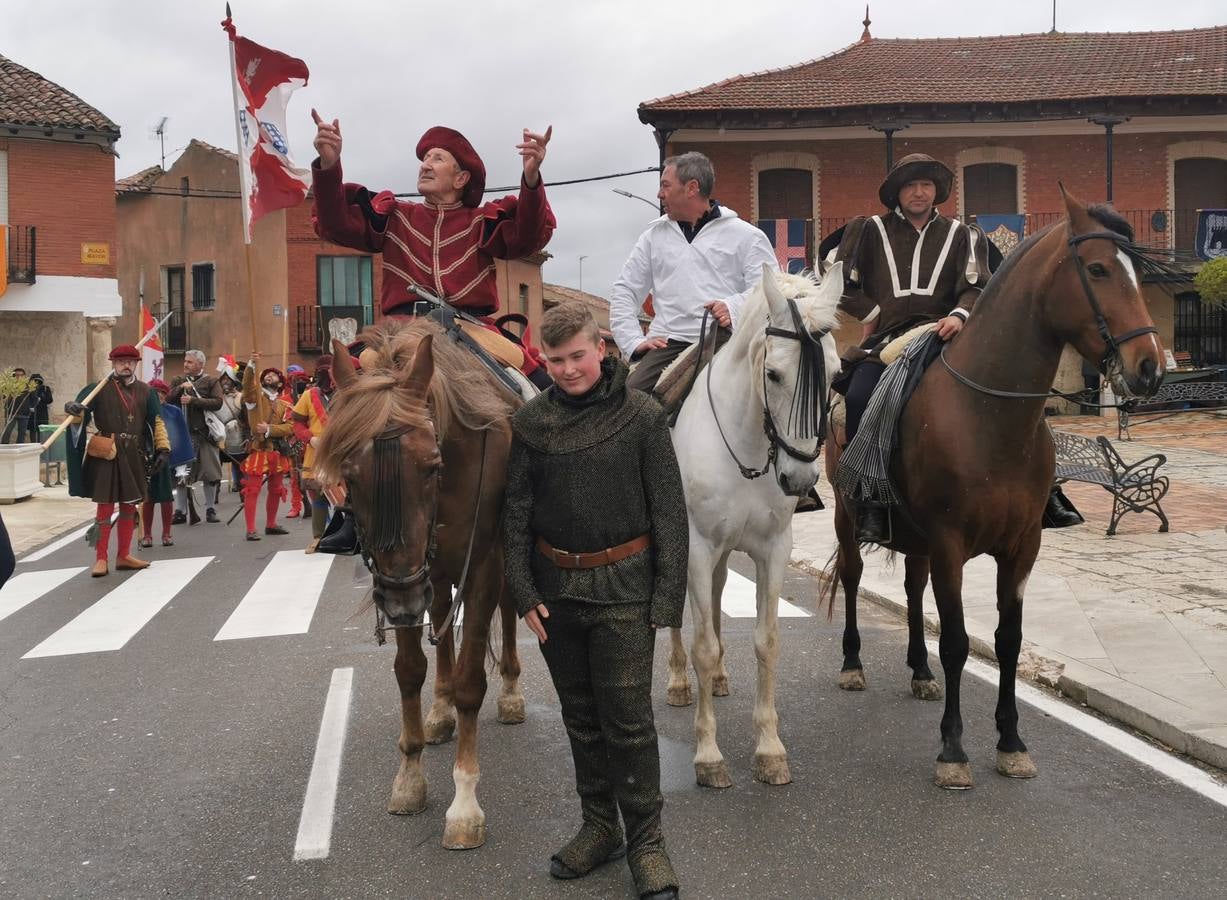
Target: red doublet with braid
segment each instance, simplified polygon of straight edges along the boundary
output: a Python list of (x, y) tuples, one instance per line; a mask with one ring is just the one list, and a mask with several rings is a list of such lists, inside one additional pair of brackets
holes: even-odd
[(543, 250), (556, 224), (541, 182), (533, 189), (522, 184), (518, 198), (511, 195), (475, 208), (457, 204), (443, 206), (399, 200), (387, 192), (373, 195), (360, 185), (342, 183), (340, 162), (325, 171), (313, 164), (315, 229), (322, 238), (355, 249), (383, 253), (383, 277), (380, 306), (384, 314), (395, 313), (397, 307), (417, 299), (408, 292), (409, 283), (420, 285), (464, 309), (487, 314), (499, 308), (494, 260), (519, 258)]

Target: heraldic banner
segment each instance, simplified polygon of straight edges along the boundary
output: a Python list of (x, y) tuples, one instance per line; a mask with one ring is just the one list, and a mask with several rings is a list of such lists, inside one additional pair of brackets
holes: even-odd
[(762, 219), (757, 222), (758, 227), (766, 234), (774, 249), (781, 271), (794, 273), (813, 268), (812, 248), (813, 244), (813, 220), (805, 219)]

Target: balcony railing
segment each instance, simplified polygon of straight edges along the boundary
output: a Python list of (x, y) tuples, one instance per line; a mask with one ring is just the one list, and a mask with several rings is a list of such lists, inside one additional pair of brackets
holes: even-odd
[(34, 284), (36, 279), (36, 226), (10, 225), (7, 229), (8, 243), (7, 264), (7, 279), (9, 283)]
[(350, 306), (297, 306), (295, 310), (295, 324), (296, 344), (299, 352), (332, 352), (325, 347), (328, 342), (328, 322), (334, 318), (355, 318), (359, 332), (363, 328), (372, 324), (373, 318), (373, 311), (371, 307)]

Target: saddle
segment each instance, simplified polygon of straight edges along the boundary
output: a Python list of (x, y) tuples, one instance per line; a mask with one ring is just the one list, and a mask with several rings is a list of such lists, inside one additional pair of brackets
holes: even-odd
[[(936, 328), (936, 321), (914, 327), (885, 344), (878, 355), (881, 362), (888, 366), (897, 359), (914, 339)], [(833, 391), (829, 417), (832, 424), (842, 430), (846, 425), (846, 400), (842, 394)], [(914, 383), (908, 386), (907, 397), (915, 387)], [(881, 388), (881, 381), (874, 391), (875, 396)], [(922, 372), (933, 360), (926, 360)]]
[(670, 427), (674, 425), (682, 407), (702, 371), (710, 362), (718, 348), (718, 328), (706, 328), (707, 320), (706, 316), (699, 341), (686, 348), (660, 375), (652, 392), (667, 414)]

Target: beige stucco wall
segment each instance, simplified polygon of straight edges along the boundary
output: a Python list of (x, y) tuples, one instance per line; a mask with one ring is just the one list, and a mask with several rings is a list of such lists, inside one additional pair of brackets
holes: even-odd
[(21, 366), (30, 374), (39, 373), (53, 390), (54, 402), (50, 411), (53, 422), (62, 419), (63, 402), (73, 398), (88, 381), (87, 319), (79, 313), (7, 313), (0, 313), (0, 327), (5, 337), (0, 343), (0, 370)]

